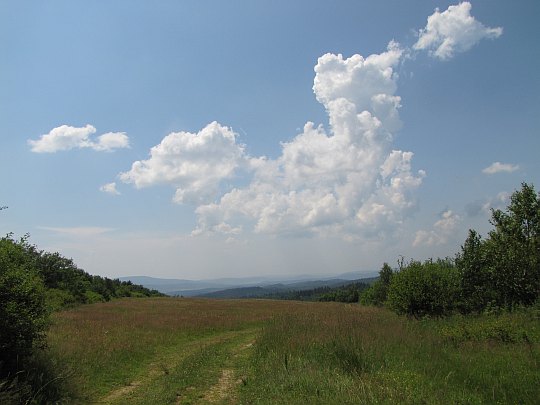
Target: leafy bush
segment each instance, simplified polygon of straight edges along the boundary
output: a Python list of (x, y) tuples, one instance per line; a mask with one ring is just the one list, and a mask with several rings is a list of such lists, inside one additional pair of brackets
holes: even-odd
[(457, 308), (460, 298), (460, 280), (459, 275), (452, 261), (440, 259), (434, 262), (430, 260), (423, 263), (416, 261), (412, 261), (406, 266), (394, 274), (388, 290), (388, 306), (397, 313), (415, 317), (430, 316), (441, 316), (450, 314)]
[(75, 297), (69, 292), (64, 290), (54, 288), (46, 289), (46, 304), (50, 310), (55, 311), (75, 305), (77, 301)]
[(45, 290), (42, 280), (36, 270), (35, 263), (26, 253), (27, 243), (25, 237), (19, 241), (15, 241), (9, 236), (0, 239), (0, 376), (4, 376), (17, 371), (18, 364), (23, 362), (31, 353), (33, 348), (42, 344), (48, 319), (48, 313), (45, 303)]
[[(100, 302), (105, 302), (105, 301), (104, 297), (100, 294), (90, 290), (87, 291), (86, 290), (84, 294), (85, 298), (85, 302), (88, 304)], [(143, 297), (143, 294), (139, 296)]]
[(366, 290), (361, 294), (359, 302), (364, 305), (372, 305), (381, 306), (385, 303), (387, 299), (388, 291), (394, 272), (390, 266), (386, 263), (384, 263), (379, 273), (379, 279), (374, 283)]
[(377, 305), (375, 302), (375, 286), (378, 282), (376, 281), (375, 283), (361, 293), (359, 297), (359, 303), (363, 305)]

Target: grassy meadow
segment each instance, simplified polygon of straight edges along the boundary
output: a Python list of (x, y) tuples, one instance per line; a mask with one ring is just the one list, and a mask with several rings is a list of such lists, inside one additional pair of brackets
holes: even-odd
[(63, 372), (70, 403), (149, 404), (203, 404), (208, 403), (237, 404), (311, 404), (444, 403), (484, 404), (503, 403), (536, 404), (540, 395), (540, 320), (535, 309), (510, 314), (418, 320), (399, 317), (384, 309), (349, 304), (259, 300), (220, 300), (148, 298), (120, 300), (83, 306), (56, 314), (48, 336), (49, 349)]

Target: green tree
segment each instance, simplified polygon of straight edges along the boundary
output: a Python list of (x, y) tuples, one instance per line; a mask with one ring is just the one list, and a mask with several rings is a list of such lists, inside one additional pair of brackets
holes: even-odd
[(388, 291), (387, 303), (389, 307), (397, 313), (417, 317), (421, 317), (426, 315), (435, 316), (442, 316), (450, 314), (456, 309), (460, 294), (460, 278), (456, 268), (452, 261), (448, 259), (439, 259), (435, 261), (429, 260), (423, 263), (416, 261), (412, 261), (393, 275)]
[(501, 210), (492, 210), (491, 222), (494, 227), (485, 241), (473, 230), (469, 230), (469, 235), (456, 259), (461, 276), (462, 292), (462, 312), (480, 312), (488, 306), (511, 308), (515, 305), (530, 305), (540, 297), (540, 195), (537, 195), (532, 185), (522, 183), (521, 189), (514, 192), (510, 198), (510, 202), (505, 211)]
[(540, 195), (537, 195), (532, 185), (522, 183), (521, 189), (513, 193), (506, 211), (498, 210), (493, 210), (491, 223), (496, 227), (489, 234), (489, 238), (486, 242), (486, 247), (490, 260), (497, 302), (500, 306), (509, 307), (515, 304), (521, 304), (530, 305), (538, 299), (540, 292)]
[(366, 305), (371, 305), (382, 306), (386, 302), (387, 298), (388, 291), (394, 272), (390, 266), (385, 262), (379, 272), (379, 279), (372, 284), (368, 289), (364, 291), (360, 297), (360, 303)]
[(34, 260), (28, 253), (28, 245), (25, 237), (17, 242), (9, 236), (0, 239), (0, 375), (4, 376), (17, 371), (18, 365), (23, 364), (25, 360), (31, 353), (33, 348), (42, 344), (48, 320), (48, 314), (45, 303), (45, 289), (42, 281), (36, 269)]
[(469, 235), (461, 249), (461, 253), (457, 255), (456, 264), (460, 272), (462, 293), (461, 302), (461, 311), (465, 313), (474, 312), (480, 312), (486, 307), (487, 303), (495, 301), (496, 296), (494, 291), (492, 266), (489, 259), (490, 257), (485, 241), (482, 241), (481, 237), (475, 230), (469, 230)]

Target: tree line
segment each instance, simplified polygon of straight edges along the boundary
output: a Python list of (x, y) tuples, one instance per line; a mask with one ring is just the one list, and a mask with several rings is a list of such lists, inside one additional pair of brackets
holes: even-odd
[(361, 293), (370, 286), (366, 283), (354, 281), (343, 285), (335, 287), (323, 286), (310, 289), (294, 290), (279, 291), (252, 297), (255, 298), (276, 299), (283, 300), (306, 301), (315, 301), (326, 302), (331, 301), (349, 303), (357, 303)]
[(521, 188), (511, 195), (509, 204), (505, 211), (498, 209), (492, 210), (491, 221), (493, 228), (484, 239), (474, 230), (470, 230), (467, 238), (455, 258), (431, 259), (423, 262), (412, 260), (406, 264), (402, 259), (397, 269), (393, 269), (386, 263), (381, 267), (378, 280), (360, 296), (360, 303), (380, 306), (385, 305), (397, 313), (415, 317), (430, 316), (443, 316), (455, 313), (469, 314), (501, 309), (510, 310), (518, 306), (529, 306), (538, 302), (540, 295), (540, 194), (536, 193), (532, 185), (522, 183)]
[(55, 310), (80, 304), (106, 301), (120, 297), (145, 297), (163, 295), (158, 292), (127, 282), (91, 275), (78, 268), (72, 260), (64, 257), (58, 253), (45, 252), (30, 244), (27, 236), (16, 241), (11, 234), (0, 239), (0, 403), (12, 402), (1, 396), (7, 392), (5, 388), (7, 384), (14, 387), (10, 392), (16, 393), (22, 390), (32, 391), (32, 380), (40, 376), (27, 374), (22, 378), (21, 371), (28, 371), (30, 363), (34, 362), (37, 349), (43, 348), (50, 313)]

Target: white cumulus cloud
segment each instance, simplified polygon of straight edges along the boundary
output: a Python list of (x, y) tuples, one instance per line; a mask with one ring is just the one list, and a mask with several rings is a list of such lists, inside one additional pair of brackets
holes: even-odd
[(420, 30), (418, 40), (413, 47), (416, 50), (428, 50), (430, 55), (441, 60), (447, 60), (453, 57), (456, 53), (466, 51), (483, 39), (497, 38), (501, 35), (503, 31), (501, 27), (491, 28), (485, 26), (470, 15), (471, 5), (469, 2), (463, 2), (457, 5), (449, 6), (447, 10), (441, 13), (438, 8), (428, 19), (426, 27)]
[(197, 133), (179, 132), (169, 134), (157, 145), (150, 149), (150, 159), (134, 162), (130, 170), (119, 175), (122, 182), (134, 184), (137, 189), (159, 184), (169, 184), (177, 189), (173, 200), (178, 203), (192, 203), (196, 204), (210, 200), (218, 193), (221, 182), (234, 176), (237, 169), (246, 164), (246, 158), (243, 145), (236, 143), (237, 135), (229, 128), (223, 126), (216, 122), (212, 122)]
[(110, 132), (99, 136), (97, 142), (92, 144), (91, 146), (94, 150), (101, 151), (111, 151), (115, 149), (124, 148), (129, 148), (129, 138), (125, 132)]
[[(409, 51), (392, 40), (385, 51), (365, 57), (357, 54), (347, 58), (340, 54), (329, 53), (320, 57), (315, 67), (313, 90), (316, 98), (325, 108), (328, 115), (328, 128), (308, 121), (301, 132), (292, 139), (281, 144), (281, 155), (274, 159), (247, 156), (243, 145), (238, 144), (233, 130), (213, 122), (197, 133), (182, 132), (171, 133), (150, 150), (150, 159), (134, 162), (130, 170), (120, 174), (120, 179), (138, 188), (160, 184), (171, 184), (176, 190), (173, 200), (178, 203), (195, 203), (198, 223), (192, 235), (209, 234), (237, 235), (245, 231), (273, 235), (300, 235), (339, 236), (348, 240), (363, 238), (380, 239), (394, 234), (416, 207), (415, 193), (427, 173), (412, 168), (413, 152), (396, 150), (392, 146), (396, 133), (401, 127), (399, 113), (401, 98), (397, 93), (397, 68)], [(501, 35), (501, 28), (487, 28), (470, 16), (470, 3), (462, 3), (441, 13), (437, 10), (428, 20), (427, 26), (419, 32), (418, 42), (412, 46), (417, 50), (427, 50), (438, 59), (448, 59), (457, 52), (465, 51), (484, 38), (493, 38)], [(459, 216), (448, 210), (435, 225), (432, 231), (419, 231), (415, 244), (442, 244), (460, 220)], [(235, 177), (241, 172), (248, 176), (246, 185), (233, 186)]]
[(64, 151), (73, 149), (90, 148), (97, 151), (111, 151), (118, 148), (125, 148), (129, 147), (129, 138), (124, 132), (109, 132), (98, 137), (96, 142), (90, 136), (96, 133), (96, 128), (90, 124), (83, 127), (74, 127), (66, 125), (62, 125), (51, 130), (49, 133), (41, 135), (39, 139), (35, 140), (27, 140), (32, 152), (39, 153), (53, 153), (59, 151)]
[(96, 132), (96, 128), (90, 125), (80, 128), (64, 125), (53, 129), (47, 134), (42, 135), (38, 140), (29, 140), (28, 142), (31, 147), (32, 152), (41, 153), (48, 153), (78, 148), (89, 147), (91, 143), (89, 137)]
[(354, 55), (346, 59), (341, 55), (327, 54), (318, 59), (313, 88), (317, 99), (325, 106), (329, 116), (330, 132), (309, 122), (304, 127), (303, 132), (290, 141), (283, 143), (281, 156), (274, 160), (262, 158), (249, 160), (254, 171), (251, 183), (246, 187), (234, 189), (226, 193), (216, 202), (199, 206), (196, 210), (199, 220), (195, 233), (216, 232), (216, 226), (225, 223), (247, 223), (257, 233), (304, 235), (340, 235), (347, 238), (368, 234), (376, 234), (394, 229), (415, 206), (414, 191), (421, 183), (425, 173), (421, 171), (414, 173), (411, 167), (412, 152), (392, 150), (391, 145), (395, 130), (400, 126), (399, 117), (400, 97), (395, 95), (397, 78), (394, 69), (403, 54), (398, 44), (391, 42), (386, 52), (369, 56)]
[(483, 169), (482, 172), (489, 175), (500, 173), (510, 173), (515, 171), (519, 169), (519, 165), (500, 163), (502, 162), (494, 162), (489, 166)]
[(108, 194), (115, 195), (120, 195), (120, 193), (116, 188), (116, 183), (114, 182), (110, 182), (112, 183), (108, 183), (100, 187), (100, 191), (104, 192)]
[(441, 245), (447, 243), (450, 237), (452, 236), (462, 219), (459, 215), (450, 210), (446, 210), (441, 215), (439, 220), (433, 225), (433, 229), (428, 231), (424, 230), (420, 230), (416, 232), (415, 239), (412, 246), (428, 245), (426, 246)]

